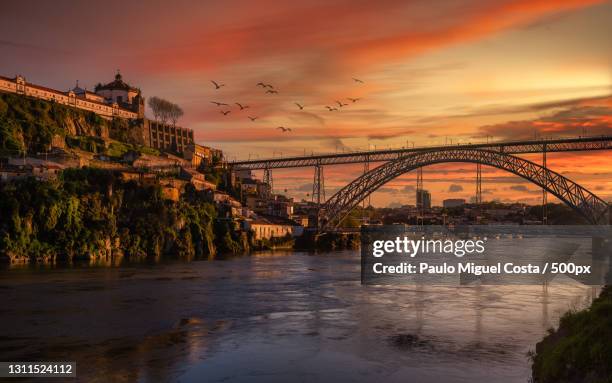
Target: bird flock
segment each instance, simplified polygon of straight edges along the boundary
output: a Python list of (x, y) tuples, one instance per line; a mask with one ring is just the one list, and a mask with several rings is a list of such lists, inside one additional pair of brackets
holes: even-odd
[[(209, 101), (219, 108), (219, 113), (226, 117), (232, 113), (232, 105), (236, 105), (237, 109), (236, 112), (240, 112), (246, 109), (250, 109), (250, 105), (238, 102), (230, 104), (224, 102), (214, 101)], [(360, 98), (345, 97), (348, 102), (343, 102), (340, 100), (336, 100), (328, 105), (323, 106), (329, 112), (334, 112), (338, 111), (342, 108), (346, 107), (359, 101)], [(272, 84), (262, 82), (258, 82), (256, 86), (262, 89), (266, 95), (275, 95), (279, 94), (279, 90), (275, 88)], [(226, 86), (226, 84), (211, 80), (215, 91), (217, 91)], [(292, 128), (282, 126), (278, 126), (276, 129), (284, 133), (293, 132)], [(299, 102), (294, 102), (294, 105), (302, 112), (307, 106)], [(260, 118), (257, 116), (247, 115), (247, 118), (252, 122), (254, 122)], [(352, 79), (355, 83), (364, 84), (364, 81), (353, 77)]]

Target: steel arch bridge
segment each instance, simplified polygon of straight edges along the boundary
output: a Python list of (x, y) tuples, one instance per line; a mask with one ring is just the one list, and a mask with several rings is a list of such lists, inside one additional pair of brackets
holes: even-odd
[(609, 208), (607, 203), (583, 187), (556, 172), (528, 160), (498, 151), (474, 148), (447, 148), (415, 152), (385, 163), (365, 173), (337, 192), (322, 206), (319, 223), (319, 231), (325, 231), (335, 228), (350, 212), (355, 206), (370, 194), (386, 183), (399, 176), (410, 171), (421, 167), (440, 163), (455, 162), (475, 163), (495, 167), (515, 174), (537, 185), (554, 195), (584, 217), (590, 224), (599, 224), (603, 223)]

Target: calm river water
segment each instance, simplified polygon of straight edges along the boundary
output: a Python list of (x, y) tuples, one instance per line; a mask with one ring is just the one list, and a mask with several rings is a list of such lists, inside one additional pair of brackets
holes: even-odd
[(313, 254), (294, 252), (271, 252), (220, 260), (113, 267), (18, 268), (0, 270), (0, 292), (3, 303), (0, 307), (0, 361), (73, 360), (77, 362), (78, 381), (95, 382), (383, 382), (527, 382), (531, 370), (527, 353), (566, 310), (586, 307), (599, 291), (570, 281), (547, 286), (501, 286), (437, 287), (430, 286), (366, 287), (359, 284), (359, 252), (340, 252)]

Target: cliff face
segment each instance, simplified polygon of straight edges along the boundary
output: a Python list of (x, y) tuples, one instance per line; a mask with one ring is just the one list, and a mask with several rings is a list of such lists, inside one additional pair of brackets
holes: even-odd
[(204, 196), (191, 189), (177, 202), (164, 199), (159, 186), (141, 186), (133, 182), (123, 181), (119, 175), (99, 169), (71, 169), (63, 172), (59, 180), (52, 182), (43, 182), (27, 179), (0, 184), (0, 260), (18, 263), (31, 262), (69, 262), (77, 260), (88, 260), (94, 262), (108, 262), (126, 257), (131, 259), (171, 257), (188, 259), (214, 255), (216, 251), (215, 234), (213, 224), (216, 214), (215, 206), (206, 201)]
[(143, 121), (129, 121), (121, 119), (107, 120), (93, 113), (41, 100), (37, 100), (14, 94), (0, 93), (0, 153), (4, 151), (9, 154), (26, 150), (31, 153), (47, 151), (53, 146), (64, 147), (66, 137), (74, 137), (85, 136), (103, 139), (112, 138), (129, 143), (140, 145), (144, 144)]
[(61, 127), (65, 130), (67, 134), (77, 136), (94, 136), (104, 138), (109, 138), (109, 129), (105, 120), (92, 116), (86, 116), (80, 113), (68, 113), (62, 120), (58, 121)]

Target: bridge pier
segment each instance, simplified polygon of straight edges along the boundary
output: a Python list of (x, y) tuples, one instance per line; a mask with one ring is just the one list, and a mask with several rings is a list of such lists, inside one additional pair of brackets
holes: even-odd
[(273, 181), (272, 170), (269, 168), (264, 168), (263, 182), (268, 185), (268, 192), (266, 193), (268, 198), (272, 197), (273, 191)]
[[(547, 200), (548, 193), (546, 188), (542, 188), (542, 224), (545, 225), (547, 224), (547, 208), (548, 198)], [(542, 162), (542, 167), (547, 170), (547, 157), (546, 153), (547, 149), (545, 142), (542, 148), (543, 149), (542, 153), (543, 157)], [(548, 173), (544, 171), (544, 186), (548, 188)]]
[(480, 206), (482, 203), (482, 166), (479, 162), (476, 165), (476, 185), (475, 202), (477, 206)]
[[(367, 220), (369, 223), (369, 216), (366, 212), (366, 207), (369, 207), (371, 204), (371, 196), (369, 193), (367, 197), (363, 199), (362, 204), (362, 224), (365, 224)], [(363, 165), (363, 173), (364, 175), (369, 172), (369, 158), (370, 157), (366, 156), (366, 159)]]
[(316, 227), (318, 232), (321, 225), (321, 205), (325, 200), (325, 192), (324, 179), (323, 166), (318, 162), (314, 169), (313, 187), (312, 196), (312, 202), (316, 203)]
[(417, 170), (416, 194), (416, 204), (417, 210), (416, 225), (420, 225), (424, 223), (424, 212), (423, 189), (424, 191), (423, 182), (423, 168), (419, 167)]
[(315, 169), (313, 181), (312, 201), (317, 203), (319, 205), (325, 201), (325, 191), (324, 180), (323, 167), (320, 163), (315, 165)]

